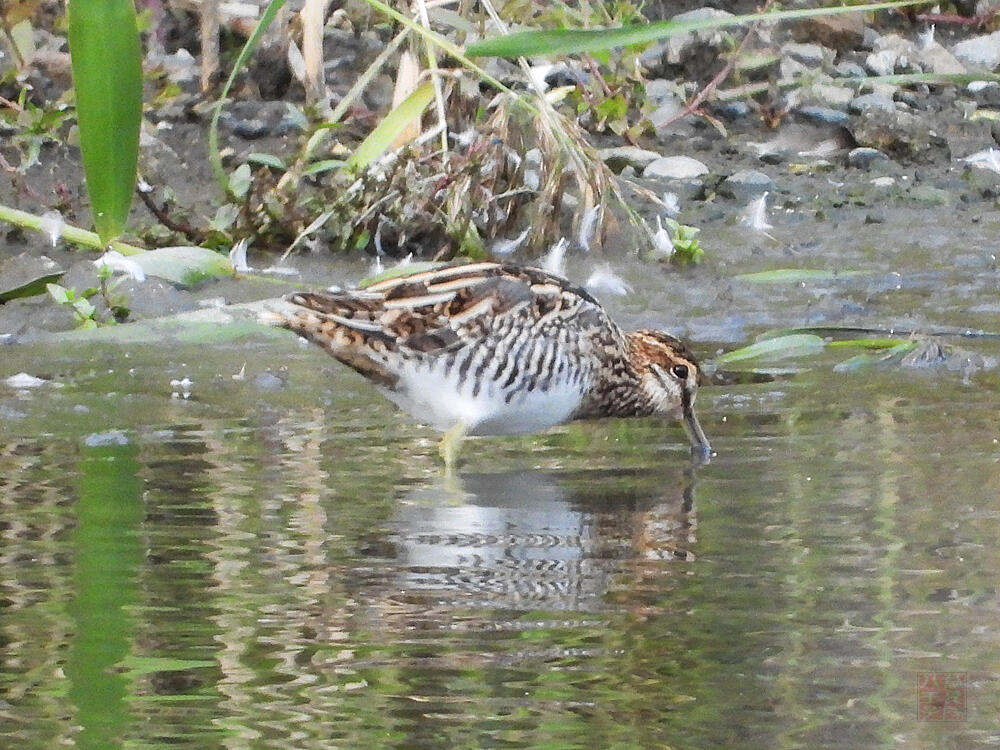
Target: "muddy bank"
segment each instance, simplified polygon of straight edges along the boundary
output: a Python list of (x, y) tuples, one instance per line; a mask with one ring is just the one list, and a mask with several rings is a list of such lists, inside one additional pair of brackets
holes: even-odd
[[(642, 299), (647, 316), (681, 322), (682, 333), (704, 341), (737, 342), (763, 328), (797, 324), (962, 325), (996, 328), (990, 295), (995, 291), (997, 199), (1000, 194), (1000, 156), (992, 151), (1000, 102), (1000, 84), (987, 80), (1000, 58), (1000, 41), (977, 24), (883, 12), (876, 17), (844, 16), (758, 28), (746, 42), (742, 30), (703, 32), (653, 45), (641, 53), (645, 129), (631, 145), (584, 112), (580, 116), (606, 161), (625, 183), (661, 196), (668, 207), (645, 201), (633, 191), (634, 206), (653, 224), (663, 215), (700, 228), (704, 256), (700, 267), (681, 270), (650, 253), (647, 241), (619, 225), (585, 243), (568, 220), (567, 274), (583, 283), (604, 267)], [(171, 98), (148, 97), (142, 152), (143, 178), (155, 188), (156, 201), (168, 195), (170, 217), (191, 226), (208, 227), (225, 200), (206, 159), (206, 108), (194, 76), (196, 60), (167, 43), (158, 62), (159, 78), (177, 88)], [(321, 234), (308, 250), (296, 252), (268, 282), (228, 278), (185, 289), (155, 278), (122, 281), (117, 289), (126, 299), (131, 321), (279, 294), (295, 285), (353, 284), (379, 264), (391, 264), (414, 249), (382, 245), (383, 259), (371, 245), (350, 257), (328, 253)], [(301, 87), (291, 78), (276, 100), (265, 101), (252, 71), (221, 123), (227, 164), (230, 170), (256, 152), (291, 158), (307, 136)], [(0, 202), (37, 213), (57, 209), (71, 224), (89, 224), (77, 149), (57, 138), (44, 140), (35, 165), (0, 182)], [(0, 276), (10, 279), (44, 254), (64, 273), (61, 285), (80, 290), (98, 285), (92, 257), (40, 235), (6, 227), (0, 242)], [(0, 332), (8, 342), (75, 327), (74, 315), (42, 295), (0, 304)], [(327, 29), (327, 44), (340, 53), (328, 71), (331, 102), (343, 94), (385, 37), (381, 31)], [(805, 286), (745, 285), (732, 278), (740, 274), (783, 267), (862, 272), (864, 279)], [(184, 243), (184, 237), (165, 228), (137, 200), (130, 223), (147, 247)], [(388, 107), (392, 79), (384, 75), (366, 94), (367, 111), (356, 111), (346, 122), (360, 136), (375, 113)], [(33, 98), (53, 100), (69, 83), (53, 66), (33, 70)], [(15, 171), (26, 152), (23, 129), (7, 124), (2, 154)], [(710, 90), (696, 112), (684, 114), (686, 104), (705, 91), (730, 51), (743, 44), (728, 78)], [(250, 265), (259, 270), (276, 264), (280, 243), (260, 240), (250, 248)], [(592, 81), (589, 70), (572, 65), (550, 70), (550, 85)], [(959, 83), (889, 82), (888, 75), (970, 74)], [(547, 250), (517, 248), (503, 257), (537, 263)], [(725, 12), (696, 7), (687, 18)], [(8, 81), (0, 94), (12, 97), (16, 86)], [(497, 62), (497, 70), (512, 77), (511, 66)], [(596, 293), (615, 298), (615, 285)], [(626, 315), (635, 305), (623, 299)]]

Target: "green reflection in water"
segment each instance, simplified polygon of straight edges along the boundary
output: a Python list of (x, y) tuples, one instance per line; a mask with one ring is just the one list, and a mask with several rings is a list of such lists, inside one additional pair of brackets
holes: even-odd
[(76, 711), (76, 721), (82, 728), (76, 742), (79, 748), (103, 748), (120, 744), (129, 721), (127, 701), (129, 678), (114, 669), (129, 652), (134, 625), (128, 609), (137, 603), (136, 573), (144, 558), (137, 529), (143, 517), (141, 501), (141, 483), (137, 476), (136, 449), (131, 446), (85, 448), (79, 467), (79, 496), (76, 503), (77, 528), (73, 536), (75, 597), (69, 607), (75, 630), (66, 669), (70, 684), (70, 700)]

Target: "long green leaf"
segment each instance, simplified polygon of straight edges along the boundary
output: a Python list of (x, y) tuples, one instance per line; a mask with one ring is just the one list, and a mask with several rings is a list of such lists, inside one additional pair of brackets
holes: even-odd
[(863, 272), (848, 270), (834, 271), (818, 269), (776, 269), (768, 271), (739, 274), (733, 278), (744, 282), (765, 284), (770, 283), (804, 283), (828, 281), (834, 281), (864, 274)]
[(596, 51), (622, 46), (650, 42), (674, 35), (711, 29), (743, 25), (760, 21), (769, 22), (852, 12), (868, 12), (903, 7), (916, 4), (922, 0), (904, 0), (900, 2), (875, 3), (849, 6), (790, 10), (683, 22), (665, 21), (606, 29), (568, 29), (521, 32), (487, 39), (467, 46), (464, 52), (470, 57), (511, 57), (541, 55), (557, 55)]
[(433, 85), (429, 81), (416, 89), (396, 107), (388, 113), (374, 130), (357, 147), (347, 163), (347, 168), (358, 170), (367, 166), (386, 151), (399, 133), (424, 111), (434, 97)]
[(757, 342), (748, 346), (722, 354), (713, 361), (717, 365), (728, 365), (753, 359), (765, 359), (773, 361), (777, 359), (815, 354), (823, 350), (825, 346), (824, 340), (818, 336), (807, 334), (795, 334)]
[(147, 275), (156, 276), (181, 286), (191, 286), (207, 279), (231, 275), (233, 271), (231, 264), (226, 256), (205, 248), (194, 246), (180, 246), (155, 249), (135, 256), (131, 258)]
[(140, 47), (133, 0), (73, 0), (69, 4), (69, 40), (82, 156), (95, 227), (104, 243), (122, 234), (134, 192), (141, 116), (142, 76)]

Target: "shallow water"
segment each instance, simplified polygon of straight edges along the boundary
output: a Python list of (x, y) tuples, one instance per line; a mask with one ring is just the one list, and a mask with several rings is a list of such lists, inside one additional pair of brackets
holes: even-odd
[[(0, 379), (25, 370), (50, 382), (33, 388), (0, 387), (0, 743), (9, 747), (104, 746), (256, 747), (961, 748), (1000, 745), (1000, 551), (1000, 458), (997, 372), (890, 367), (834, 372), (837, 357), (821, 357), (791, 379), (702, 390), (698, 412), (718, 454), (708, 466), (691, 467), (681, 429), (649, 420), (574, 424), (535, 437), (470, 441), (458, 478), (441, 477), (434, 433), (404, 421), (357, 376), (286, 336), (206, 346), (154, 345), (101, 348), (65, 344), (0, 347)], [(995, 329), (995, 278), (979, 250), (932, 272), (917, 246), (869, 266), (873, 275), (818, 286), (746, 287), (718, 269), (643, 285), (641, 266), (623, 266), (637, 296), (612, 303), (619, 318), (636, 325), (676, 319), (704, 354), (766, 329), (801, 323), (815, 304), (852, 313), (808, 322), (891, 326), (901, 323)], [(979, 354), (997, 357), (995, 342), (958, 342)], [(846, 248), (845, 257), (860, 264), (864, 250)], [(943, 305), (942, 278), (953, 291)]]

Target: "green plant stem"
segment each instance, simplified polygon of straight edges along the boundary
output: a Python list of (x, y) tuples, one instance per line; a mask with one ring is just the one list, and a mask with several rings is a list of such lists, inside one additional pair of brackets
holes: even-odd
[[(102, 251), (108, 249), (113, 249), (124, 255), (136, 255), (146, 251), (142, 248), (115, 240), (105, 245), (96, 233), (78, 228), (70, 225), (64, 225), (60, 234), (61, 238), (69, 242), (93, 249)], [(0, 220), (17, 226), (40, 232), (44, 232), (43, 217), (6, 206), (0, 204)]]
[(311, 136), (293, 165), (281, 176), (276, 189), (280, 192), (296, 187), (304, 171), (309, 165), (313, 155), (329, 135), (331, 130), (340, 120), (354, 102), (358, 99), (386, 62), (396, 51), (409, 34), (409, 29), (404, 29), (396, 35), (367, 69), (361, 74), (356, 82), (338, 104), (329, 117)]
[(266, 30), (287, 0), (271, 0), (254, 29), (241, 50), (219, 97), (214, 106), (208, 134), (209, 158), (216, 178), (223, 190), (227, 190), (228, 178), (223, 168), (218, 136), (218, 123), (222, 109), (227, 100), (227, 96), (238, 74), (244, 66)]

